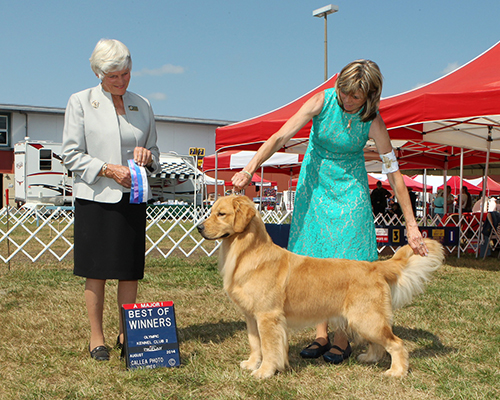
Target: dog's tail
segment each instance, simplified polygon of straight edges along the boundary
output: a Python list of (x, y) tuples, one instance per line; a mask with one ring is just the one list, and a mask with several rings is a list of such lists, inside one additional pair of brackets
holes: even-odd
[(442, 245), (437, 241), (429, 239), (424, 239), (426, 245), (429, 252), (426, 257), (415, 255), (411, 247), (407, 245), (398, 250), (394, 256), (389, 260), (383, 262), (384, 266), (383, 273), (391, 288), (392, 302), (393, 309), (401, 308), (412, 301), (413, 297), (423, 292), (426, 284), (433, 272), (437, 270), (444, 262), (444, 253)]

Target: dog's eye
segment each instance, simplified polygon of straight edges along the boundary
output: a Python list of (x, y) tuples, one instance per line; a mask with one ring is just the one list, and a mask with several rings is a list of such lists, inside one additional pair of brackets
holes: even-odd
[(226, 215), (226, 214), (222, 212), (218, 212), (217, 215), (220, 217), (222, 217)]

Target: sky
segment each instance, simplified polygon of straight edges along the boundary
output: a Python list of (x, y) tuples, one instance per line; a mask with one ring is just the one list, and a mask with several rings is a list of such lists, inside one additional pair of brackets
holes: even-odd
[[(285, 105), (320, 85), (324, 79), (324, 19), (313, 17), (312, 11), (332, 3), (321, 0), (81, 0), (2, 0), (0, 78), (0, 104), (65, 107), (71, 94), (99, 84), (88, 61), (96, 43), (102, 38), (118, 39), (127, 45), (132, 54), (133, 72), (129, 90), (145, 96), (151, 101), (155, 114), (165, 116), (239, 121), (263, 114)], [(398, 0), (333, 0), (340, 10), (328, 17), (328, 76), (333, 75), (349, 62), (363, 57), (378, 62), (384, 76), (383, 98), (407, 91), (435, 80), (480, 55), (500, 40), (498, 20), (500, 1), (496, 0)]]

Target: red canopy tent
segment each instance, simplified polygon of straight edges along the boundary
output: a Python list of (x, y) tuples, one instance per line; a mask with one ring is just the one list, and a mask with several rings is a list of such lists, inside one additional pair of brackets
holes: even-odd
[(391, 97), (382, 100), (380, 110), (382, 116), (388, 128), (394, 128), (393, 132), (403, 137), (460, 147), (482, 150), (487, 150), (490, 142), (491, 149), (500, 152), (500, 70), (498, 66), (500, 62), (500, 41), (487, 51), (460, 68), (441, 78), (417, 89)]
[[(486, 196), (496, 196), (500, 195), (500, 183), (496, 182), (496, 181), (489, 177), (487, 177), (486, 192)], [(482, 191), (483, 185), (483, 178), (478, 178), (480, 179), (471, 179), (469, 183), (476, 184)]]
[[(489, 177), (487, 177), (487, 181), (486, 185), (487, 187), (486, 192), (486, 196), (491, 196), (500, 195), (500, 184)], [(479, 186), (482, 190), (483, 186), (483, 182), (480, 182)]]
[[(420, 192), (424, 192), (424, 185), (419, 182), (414, 180), (406, 175), (403, 175), (404, 183), (405, 181), (406, 186), (414, 191)], [(377, 181), (380, 181), (369, 174), (368, 175), (369, 189), (375, 189)], [(387, 180), (380, 180), (382, 183), (382, 187), (392, 191), (392, 188)], [(426, 192), (432, 192), (432, 186), (426, 184)]]
[[(500, 153), (500, 67), (500, 42), (492, 48), (459, 69), (425, 86), (381, 101), (380, 112), (388, 128), (391, 139), (403, 139), (409, 142), (398, 147), (398, 158), (402, 160), (401, 169), (428, 168), (448, 169), (460, 165), (461, 148), (479, 150), (463, 152), (470, 157), (464, 157), (462, 165), (484, 163), (490, 149)], [(291, 103), (267, 114), (238, 123), (218, 128), (216, 132), (216, 150), (242, 148), (255, 149), (281, 127), (287, 119), (293, 115), (307, 99), (319, 91), (333, 87), (337, 76), (335, 75), (325, 83)], [(297, 151), (296, 146), (307, 142), (311, 125), (309, 122), (285, 147), (285, 151)], [(491, 161), (500, 161), (500, 156), (495, 155)]]
[[(412, 179), (406, 175), (402, 175), (406, 186), (412, 190), (415, 191), (419, 192), (423, 192), (424, 190), (424, 184)], [(430, 193), (432, 193), (433, 187), (429, 185), (425, 185), (426, 187), (426, 191)]]
[(368, 174), (368, 184), (370, 189), (374, 189), (377, 187), (377, 183), (379, 180), (382, 184), (382, 187), (388, 190), (391, 190), (392, 192), (392, 188), (387, 180), (384, 180), (378, 179)]
[[(290, 117), (296, 113), (305, 102), (315, 94), (329, 88), (334, 87), (337, 76), (336, 74), (328, 80), (308, 93), (280, 108), (260, 116), (230, 125), (222, 127), (216, 129), (216, 151), (234, 149), (257, 150), (263, 142), (279, 129)], [(307, 143), (312, 122), (309, 122), (305, 127), (301, 129), (289, 143), (285, 146), (285, 150), (287, 149), (294, 148), (302, 143)]]
[[(261, 178), (258, 174), (254, 173), (252, 177), (251, 184), (255, 185), (256, 186), (260, 186), (262, 181), (262, 186), (277, 186), (277, 182), (273, 181), (271, 181)], [(233, 186), (232, 182), (230, 181), (225, 181), (225, 186)]]
[[(460, 181), (460, 177), (456, 176), (452, 176), (447, 182), (447, 186), (451, 186), (451, 193), (455, 195), (456, 195), (460, 194), (461, 190)], [(481, 188), (470, 183), (463, 179), (462, 186), (466, 186), (470, 194), (478, 195), (482, 192)], [(439, 189), (444, 189), (444, 185), (442, 185), (437, 188)]]
[[(203, 159), (203, 171), (212, 171), (216, 169), (216, 161), (218, 170), (224, 170), (241, 169), (246, 166), (256, 153), (255, 151), (231, 150), (208, 156)], [(297, 174), (300, 170), (300, 166), (303, 159), (303, 154), (287, 153), (278, 152), (271, 156), (267, 161), (263, 163), (264, 171), (267, 172), (292, 174)]]

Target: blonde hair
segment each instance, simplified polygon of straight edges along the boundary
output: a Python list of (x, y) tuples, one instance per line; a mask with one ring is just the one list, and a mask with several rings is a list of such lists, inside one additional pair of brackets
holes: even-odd
[(132, 70), (132, 62), (129, 50), (122, 42), (114, 39), (101, 39), (96, 45), (90, 58), (91, 67), (94, 73), (102, 80), (107, 73), (127, 69)]
[(342, 109), (344, 108), (340, 95), (341, 92), (348, 95), (353, 95), (359, 91), (364, 95), (366, 101), (361, 110), (361, 120), (365, 122), (373, 120), (377, 115), (382, 89), (383, 77), (379, 68), (375, 62), (368, 60), (356, 60), (345, 66), (340, 73), (335, 85), (335, 89), (337, 94), (337, 98)]

